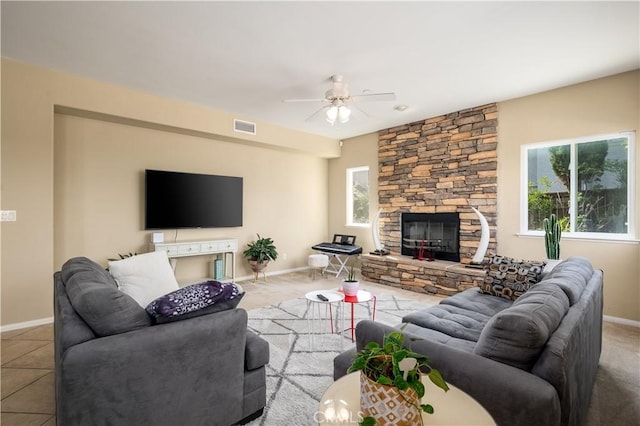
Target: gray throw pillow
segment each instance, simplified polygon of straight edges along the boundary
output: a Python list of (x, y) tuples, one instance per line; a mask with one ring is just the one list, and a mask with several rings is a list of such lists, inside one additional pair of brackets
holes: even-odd
[(98, 264), (85, 257), (77, 257), (66, 262), (61, 269), (61, 273), (68, 297), (73, 307), (76, 311), (94, 332), (98, 336), (105, 336), (122, 333), (151, 325), (151, 320), (145, 311), (135, 300), (118, 289), (111, 276)]
[(475, 354), (528, 371), (530, 371), (550, 336), (556, 329), (569, 309), (569, 300), (561, 288), (553, 284), (540, 283), (536, 285), (524, 295), (514, 302), (512, 306), (498, 313), (485, 325), (474, 349)]

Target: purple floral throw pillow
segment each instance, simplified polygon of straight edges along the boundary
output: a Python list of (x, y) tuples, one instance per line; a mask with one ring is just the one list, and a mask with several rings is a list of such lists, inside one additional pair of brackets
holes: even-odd
[(232, 283), (226, 283), (210, 280), (204, 282), (190, 285), (164, 295), (154, 300), (146, 307), (146, 311), (158, 324), (190, 318), (224, 310), (235, 308), (245, 294), (239, 285)]

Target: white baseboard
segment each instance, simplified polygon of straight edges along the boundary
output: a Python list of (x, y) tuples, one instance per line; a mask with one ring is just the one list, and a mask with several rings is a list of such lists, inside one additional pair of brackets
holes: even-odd
[[(307, 266), (303, 266), (301, 267), (300, 267), (289, 269), (280, 270), (272, 272), (266, 272), (267, 277), (280, 275), (289, 273), (294, 272), (305, 271), (311, 269)], [(236, 282), (247, 280), (253, 280), (255, 276), (251, 275), (247, 275), (247, 276), (236, 277)], [(259, 280), (262, 275), (262, 273), (260, 273)]]
[(11, 324), (0, 326), (0, 332), (4, 332), (33, 327), (53, 323), (55, 318), (51, 317), (47, 318), (43, 318), (41, 319), (24, 322)]
[(633, 327), (640, 328), (640, 321), (636, 321), (623, 318), (604, 315), (603, 317), (604, 321), (614, 323), (631, 326)]

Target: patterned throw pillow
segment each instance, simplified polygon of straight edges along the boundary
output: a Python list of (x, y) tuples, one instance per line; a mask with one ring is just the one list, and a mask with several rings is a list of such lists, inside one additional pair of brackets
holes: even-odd
[(491, 255), (489, 259), (484, 265), (486, 275), (484, 280), (480, 287), (481, 292), (513, 300), (515, 300), (535, 284), (539, 282), (546, 263), (545, 261), (535, 261), (515, 259), (508, 257), (496, 255)]
[(211, 280), (201, 283), (190, 285), (164, 295), (152, 301), (146, 308), (146, 312), (154, 319), (157, 324), (186, 319), (236, 307), (244, 295), (242, 287), (233, 283), (226, 283)]

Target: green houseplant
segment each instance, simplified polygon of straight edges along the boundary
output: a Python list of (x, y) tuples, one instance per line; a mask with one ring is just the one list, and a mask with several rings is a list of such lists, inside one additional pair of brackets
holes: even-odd
[[(408, 419), (406, 423), (401, 421), (397, 424), (422, 424), (420, 412), (433, 413), (434, 409), (430, 404), (421, 404), (421, 399), (425, 394), (425, 388), (420, 376), (425, 373), (435, 385), (446, 392), (449, 388), (439, 371), (430, 366), (428, 357), (411, 351), (404, 346), (404, 335), (398, 331), (385, 336), (382, 346), (375, 342), (370, 342), (359, 352), (349, 368), (348, 372), (361, 371), (361, 392), (369, 391), (370, 384), (397, 388), (398, 399), (401, 403), (411, 407), (414, 413), (412, 418)], [(376, 418), (370, 415), (369, 408), (364, 403), (369, 399), (364, 393), (361, 399), (363, 403), (362, 410), (364, 417), (360, 424), (366, 426), (372, 426), (376, 424)], [(375, 400), (381, 400), (378, 395)], [(392, 392), (385, 391), (387, 395)]]
[(347, 273), (347, 278), (343, 280), (342, 286), (344, 294), (347, 296), (356, 296), (358, 292), (359, 288), (359, 282), (356, 277), (356, 273), (353, 265), (352, 264)]
[(561, 226), (555, 214), (551, 214), (549, 218), (543, 218), (543, 224), (545, 247), (547, 258), (552, 260), (556, 260), (560, 259), (560, 248), (561, 230)]
[(266, 281), (266, 276), (263, 271), (266, 267), (269, 261), (271, 260), (275, 261), (278, 256), (277, 250), (272, 239), (264, 236), (264, 238), (257, 234), (258, 239), (247, 244), (247, 248), (242, 254), (247, 258), (252, 270), (254, 273), (254, 283), (257, 279), (258, 273), (262, 271)]

